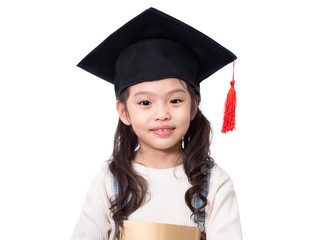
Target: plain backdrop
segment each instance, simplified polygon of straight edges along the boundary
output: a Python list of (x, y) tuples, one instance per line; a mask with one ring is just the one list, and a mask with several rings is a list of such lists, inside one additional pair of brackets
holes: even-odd
[(114, 93), (112, 85), (76, 67), (77, 63), (112, 32), (143, 11), (151, 6), (170, 14), (210, 36), (237, 55), (235, 71), (236, 90), (238, 98), (236, 132), (221, 134), (223, 107), (232, 74), (232, 63), (227, 66), (202, 83), (202, 99), (201, 108), (212, 124), (214, 131), (211, 153), (216, 162), (229, 173), (234, 183), (239, 203), (244, 240), (282, 239), (320, 239), (319, 227), (320, 203), (319, 185), (320, 181), (319, 126), (319, 69), (319, 9), (315, 1), (276, 0), (262, 1), (245, 0), (215, 1), (136, 1), (69, 0), (31, 1), (2, 1), (0, 7), (0, 238), (4, 240), (21, 239), (45, 240), (70, 239), (91, 181), (103, 164), (111, 156), (113, 136), (118, 118), (116, 113)]

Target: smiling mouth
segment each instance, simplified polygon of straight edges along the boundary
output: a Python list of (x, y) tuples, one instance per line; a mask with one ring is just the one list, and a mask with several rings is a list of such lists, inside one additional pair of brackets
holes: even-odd
[(162, 129), (153, 129), (150, 131), (157, 131), (161, 132), (170, 131), (174, 130), (174, 128), (166, 128)]
[(158, 129), (151, 129), (151, 132), (158, 136), (164, 137), (167, 136), (171, 135), (175, 129), (176, 128), (160, 128)]

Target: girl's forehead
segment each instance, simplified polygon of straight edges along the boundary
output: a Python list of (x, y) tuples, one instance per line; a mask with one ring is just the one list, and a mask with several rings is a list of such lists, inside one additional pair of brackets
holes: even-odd
[(150, 81), (147, 81), (136, 84), (129, 87), (129, 91), (130, 95), (135, 93), (138, 92), (145, 92), (143, 91), (152, 92), (158, 92), (160, 91), (165, 92), (169, 92), (173, 90), (177, 90), (180, 89), (187, 92), (187, 84), (183, 80), (176, 78), (167, 78), (163, 79)]

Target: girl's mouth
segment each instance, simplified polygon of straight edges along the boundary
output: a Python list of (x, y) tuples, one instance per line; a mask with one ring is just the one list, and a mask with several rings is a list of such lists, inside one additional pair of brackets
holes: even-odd
[(151, 131), (155, 134), (159, 136), (167, 136), (171, 134), (174, 130), (176, 128), (158, 128), (156, 129), (151, 129)]

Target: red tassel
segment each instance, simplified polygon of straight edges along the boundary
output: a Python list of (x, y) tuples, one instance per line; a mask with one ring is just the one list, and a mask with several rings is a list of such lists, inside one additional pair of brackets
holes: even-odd
[(234, 70), (235, 60), (233, 60), (233, 78), (231, 82), (230, 81), (231, 86), (230, 90), (229, 90), (225, 104), (224, 117), (223, 126), (221, 131), (222, 133), (226, 133), (229, 131), (233, 131), (235, 128), (235, 119), (236, 99), (236, 92), (234, 88), (235, 81), (234, 80)]

